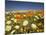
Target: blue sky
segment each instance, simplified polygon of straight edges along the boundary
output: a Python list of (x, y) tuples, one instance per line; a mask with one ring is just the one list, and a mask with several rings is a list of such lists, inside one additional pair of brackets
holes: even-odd
[(38, 9), (44, 9), (44, 4), (43, 3), (39, 3), (31, 2), (26, 2), (14, 1), (6, 1), (5, 3), (6, 11), (7, 9), (12, 10), (10, 9), (15, 10), (26, 10), (35, 9), (38, 10), (36, 9), (40, 10)]

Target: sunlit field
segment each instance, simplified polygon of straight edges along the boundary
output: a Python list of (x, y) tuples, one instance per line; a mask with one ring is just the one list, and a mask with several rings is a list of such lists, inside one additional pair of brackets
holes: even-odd
[(7, 11), (5, 14), (5, 33), (6, 35), (15, 34), (30, 33), (37, 33), (44, 32), (44, 10), (17, 10), (13, 11)]
[(32, 2), (20, 1), (10, 1), (6, 0), (5, 3), (5, 35), (10, 35), (23, 34), (36, 33), (44, 33), (44, 3), (36, 2)]

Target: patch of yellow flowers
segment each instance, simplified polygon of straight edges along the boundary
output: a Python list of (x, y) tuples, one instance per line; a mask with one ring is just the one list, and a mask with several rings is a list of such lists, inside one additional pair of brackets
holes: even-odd
[[(20, 16), (19, 14), (18, 16), (12, 14), (15, 14), (15, 13), (9, 13), (9, 14), (6, 14), (6, 17), (5, 18), (7, 19), (5, 21), (6, 26), (5, 26), (5, 31), (6, 31), (6, 33), (9, 32), (13, 34), (13, 33), (31, 33), (31, 32), (33, 33), (33, 32), (43, 32), (44, 31), (44, 23), (43, 22), (44, 22), (44, 20), (43, 21), (41, 19), (44, 19), (44, 18), (42, 18), (43, 16), (37, 16), (36, 14), (35, 16), (32, 16), (33, 17), (27, 16), (28, 15), (22, 14), (21, 16), (23, 16), (23, 18), (20, 19), (16, 19), (21, 17), (18, 17), (18, 16)], [(34, 21), (32, 22), (32, 20)], [(18, 22), (19, 20), (20, 22)], [(32, 20), (31, 19), (32, 18)], [(16, 17), (17, 17), (17, 18)], [(20, 20), (21, 20), (21, 21)], [(30, 21), (30, 22), (29, 22)], [(40, 22), (39, 22), (40, 21)]]

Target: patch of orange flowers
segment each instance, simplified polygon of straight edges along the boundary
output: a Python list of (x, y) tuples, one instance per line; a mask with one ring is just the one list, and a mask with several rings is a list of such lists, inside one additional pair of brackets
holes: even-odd
[[(17, 14), (19, 13), (15, 14), (16, 15), (16, 19), (23, 19), (25, 17), (29, 17), (30, 16), (31, 17), (35, 15), (34, 13), (25, 13), (19, 14), (21, 13)], [(38, 14), (41, 16), (43, 16), (45, 14), (42, 12)]]

